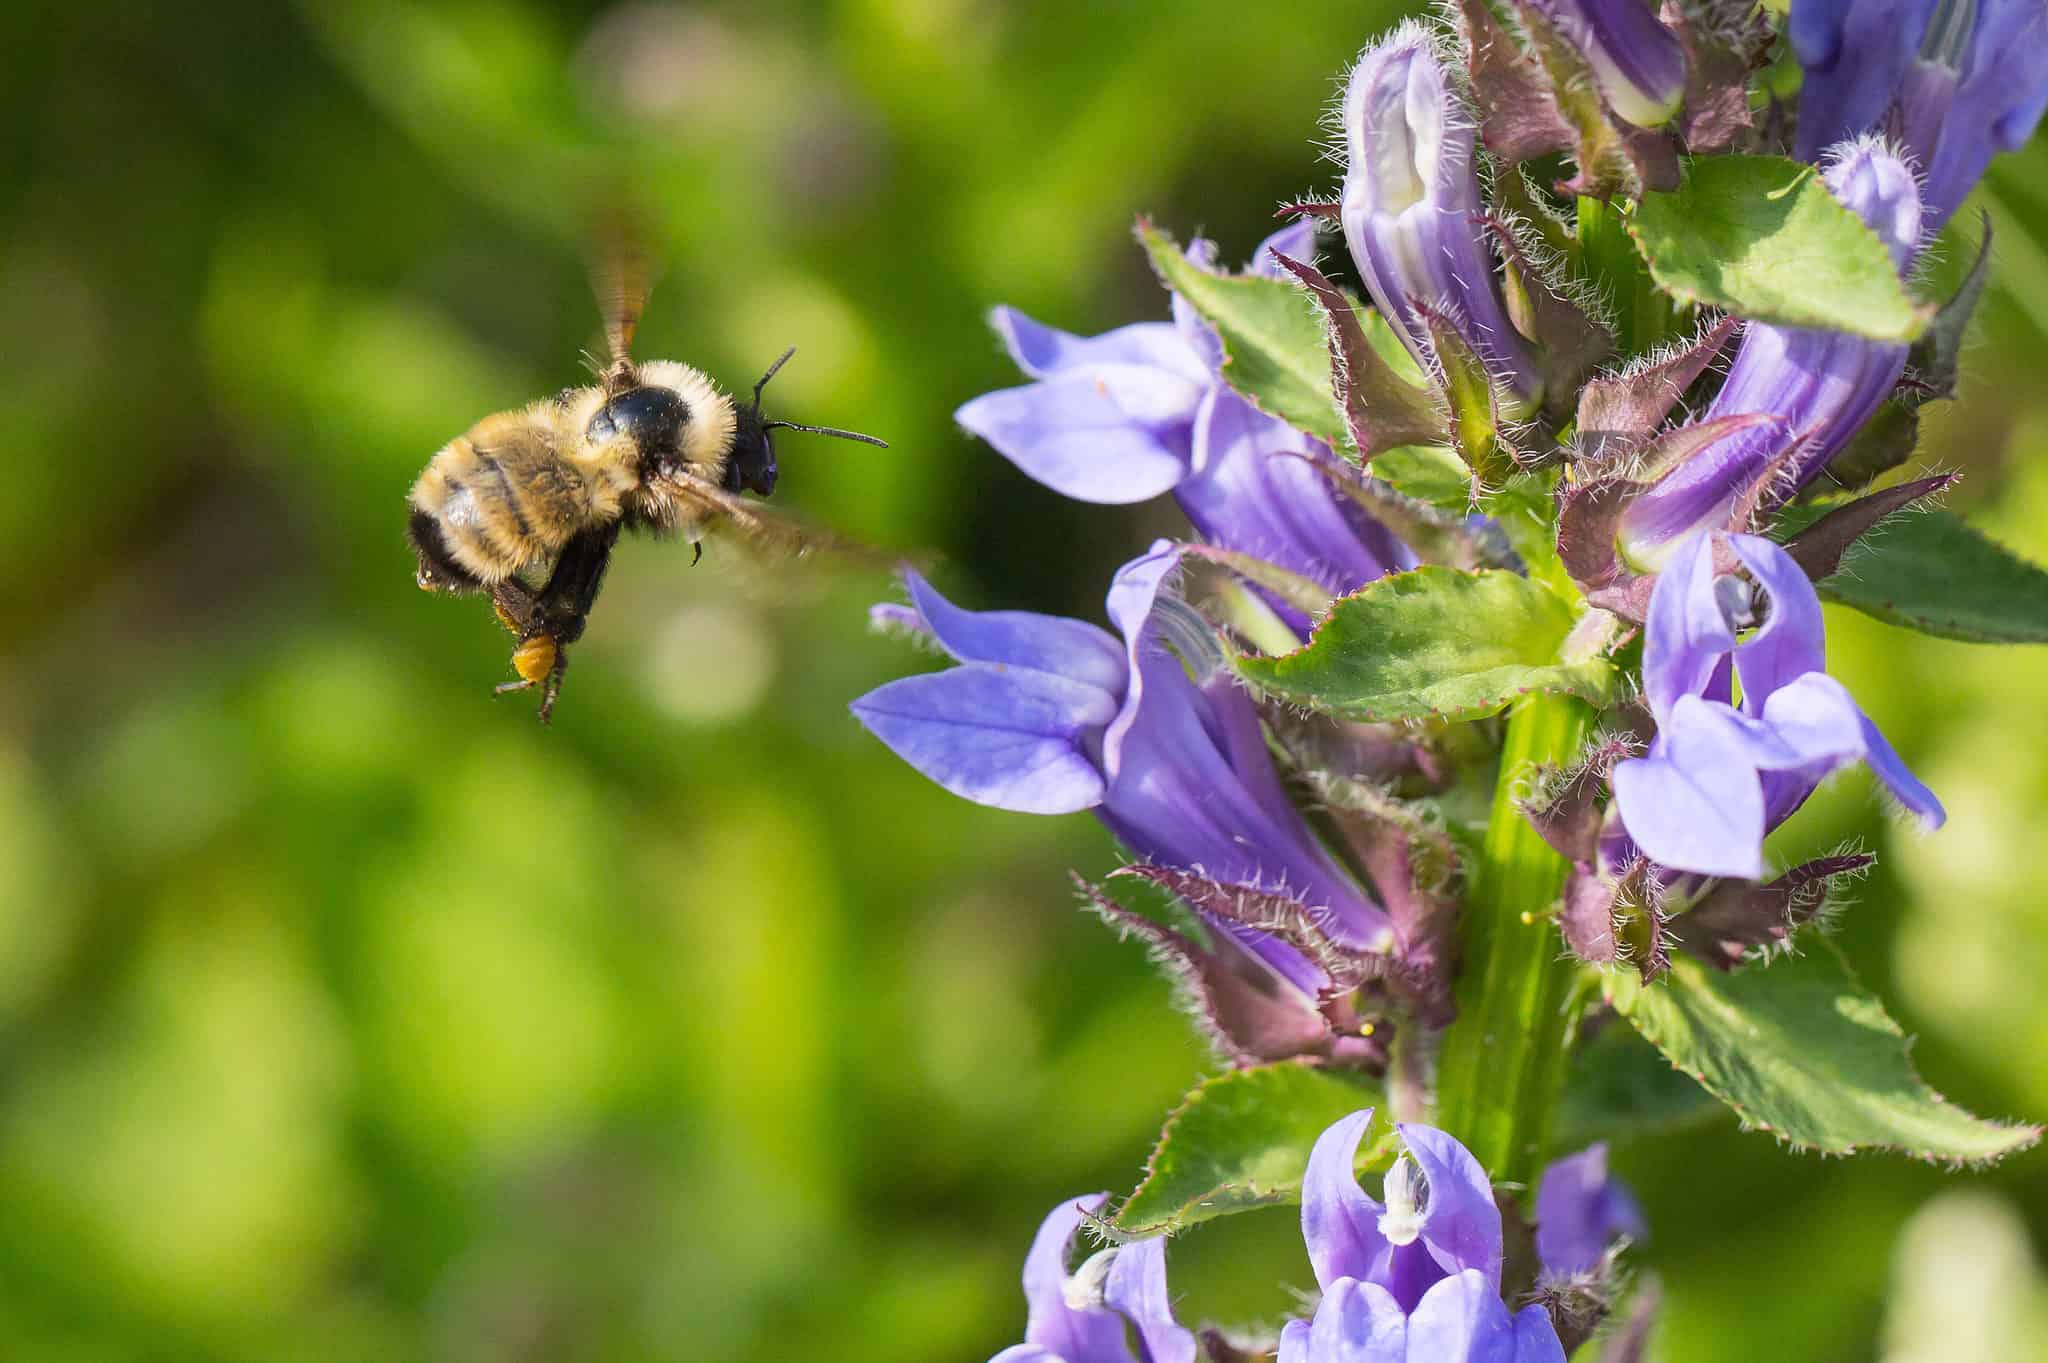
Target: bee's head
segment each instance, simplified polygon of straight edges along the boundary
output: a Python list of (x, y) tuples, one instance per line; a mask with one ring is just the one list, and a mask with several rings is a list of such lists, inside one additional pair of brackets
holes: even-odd
[(675, 458), (679, 452), (683, 427), (690, 421), (690, 408), (676, 391), (665, 387), (639, 385), (612, 396), (599, 408), (587, 425), (586, 438), (595, 443), (622, 437), (631, 439), (644, 462)]
[(749, 490), (764, 496), (772, 492), (777, 480), (778, 470), (770, 432), (776, 428), (792, 429), (857, 441), (886, 448), (886, 442), (874, 437), (836, 428), (809, 425), (766, 418), (762, 411), (762, 393), (768, 383), (795, 352), (792, 346), (776, 360), (754, 387), (752, 404), (736, 409), (735, 443), (726, 469), (726, 488), (731, 491)]
[(757, 391), (754, 404), (737, 408), (734, 445), (726, 470), (726, 485), (729, 491), (751, 491), (763, 496), (771, 494), (777, 482), (778, 468), (768, 423), (762, 418)]

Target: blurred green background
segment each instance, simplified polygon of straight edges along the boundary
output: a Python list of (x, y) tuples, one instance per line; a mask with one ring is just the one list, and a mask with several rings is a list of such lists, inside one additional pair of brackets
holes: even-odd
[[(778, 500), (863, 537), (943, 552), (942, 582), (964, 600), (1097, 616), (1108, 573), (1174, 515), (1062, 504), (952, 427), (957, 403), (1015, 378), (981, 320), (997, 300), (1087, 333), (1164, 309), (1127, 231), (1139, 210), (1245, 255), (1278, 199), (1331, 182), (1316, 123), (1347, 60), (1395, 11), (1371, 5), (955, 0), (592, 6), (478, 0), (438, 7), (233, 4), (3, 11), (0, 280), (0, 1358), (34, 1360), (980, 1360), (1021, 1333), (1018, 1263), (1041, 1214), (1061, 1195), (1130, 1185), (1159, 1119), (1207, 1063), (1139, 955), (1075, 911), (1064, 869), (1114, 863), (1093, 821), (1000, 815), (950, 799), (886, 755), (844, 713), (850, 697), (921, 662), (863, 627), (886, 581), (835, 568), (764, 574), (730, 552), (634, 543), (620, 555), (550, 731), (523, 698), (493, 700), (509, 643), (482, 606), (419, 593), (401, 533), (406, 488), (431, 451), (477, 418), (571, 383), (598, 335), (579, 260), (594, 173), (623, 162), (655, 209), (665, 270), (639, 345), (743, 385), (789, 343), (776, 411), (885, 434), (888, 452), (791, 436)], [(1661, 1358), (1969, 1362), (2044, 1356), (2048, 1158), (1961, 1176), (1884, 1157), (1820, 1162), (1723, 1125), (1619, 1152), (1649, 1207), (1668, 1298)], [(1936, 643), (1835, 615), (1836, 668), (1951, 808), (1949, 829), (1921, 840), (1888, 823), (1861, 773), (1832, 784), (1782, 839), (1786, 853), (1860, 837), (1887, 854), (1840, 939), (1894, 1004), (1934, 1085), (1988, 1115), (2048, 1116), (2048, 907), (2035, 870), (2048, 839), (2048, 654)], [(1995, 173), (2002, 256), (1961, 404), (1939, 418), (1925, 457), (1969, 474), (1956, 500), (2009, 542), (2047, 557), (2048, 147)], [(1280, 1313), (1309, 1280), (1289, 1214), (1260, 1214), (1175, 1246), (1184, 1314), (1242, 1321)]]

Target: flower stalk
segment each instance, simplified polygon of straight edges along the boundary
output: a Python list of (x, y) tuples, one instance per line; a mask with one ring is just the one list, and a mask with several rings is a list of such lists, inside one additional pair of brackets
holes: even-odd
[(1494, 798), (1480, 853), (1471, 864), (1463, 921), (1463, 968), (1457, 991), (1458, 1021), (1446, 1032), (1439, 1056), (1436, 1122), (1465, 1144), (1498, 1182), (1531, 1189), (1544, 1160), (1562, 1087), (1574, 1024), (1577, 968), (1565, 952), (1548, 915), (1562, 890), (1568, 866), (1521, 813), (1520, 798), (1540, 767), (1568, 764), (1578, 757), (1592, 729), (1593, 711), (1581, 701), (1565, 696), (1534, 694), (1519, 701), (1510, 713)]

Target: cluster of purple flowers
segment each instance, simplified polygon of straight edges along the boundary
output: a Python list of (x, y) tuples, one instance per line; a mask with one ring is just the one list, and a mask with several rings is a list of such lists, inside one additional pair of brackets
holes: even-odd
[[(1762, 839), (1837, 764), (1867, 755), (1910, 811), (1936, 824), (1941, 810), (1822, 669), (1821, 623), (1810, 586), (1764, 540), (1720, 535), (1739, 502), (1781, 497), (1819, 475), (1900, 379), (1906, 347), (1835, 333), (1750, 324), (1704, 423), (1754, 416), (1753, 423), (1706, 445), (1635, 497), (1617, 523), (1620, 551), (1643, 571), (1664, 570), (1648, 620), (1649, 696), (1659, 735), (1650, 755), (1617, 771), (1618, 808), (1637, 849), (1675, 871), (1759, 877)], [(961, 666), (892, 683), (855, 702), (854, 714), (909, 762), (958, 795), (1000, 808), (1044, 814), (1091, 809), (1143, 860), (1297, 900), (1336, 941), (1365, 952), (1388, 946), (1387, 914), (1323, 849), (1287, 796), (1266, 749), (1257, 712), (1169, 588), (1178, 552), (1164, 542), (1117, 573), (1108, 610), (1123, 639), (1076, 620), (959, 610), (913, 575), (910, 607), (878, 606), (876, 616), (932, 638)], [(1203, 541), (1276, 564), (1339, 596), (1415, 564), (1414, 554), (1332, 481), (1328, 447), (1253, 406), (1224, 382), (1219, 338), (1177, 295), (1172, 318), (1079, 338), (999, 308), (993, 325), (1032, 383), (979, 397), (960, 408), (959, 420), (1037, 480), (1081, 500), (1119, 504), (1171, 491)], [(1350, 74), (1342, 106), (1350, 156), (1340, 212), (1346, 243), (1374, 302), (1426, 367), (1434, 364), (1433, 325), (1449, 326), (1485, 364), (1508, 408), (1527, 411), (1543, 392), (1528, 341), (1509, 322), (1474, 165), (1474, 128), (1429, 29), (1408, 23), (1366, 53)], [(1826, 183), (1877, 232), (1903, 272), (1928, 226), (1913, 168), (1883, 143), (1860, 135), (1830, 153)], [(1648, 16), (1640, 0), (1558, 3), (1551, 17), (1565, 34), (1582, 34), (1606, 85), (1631, 79), (1661, 107), (1677, 97), (1673, 35), (1629, 38)], [(1331, 981), (1300, 949), (1243, 923), (1211, 921), (1225, 940), (1308, 1000)], [(1250, 271), (1276, 277), (1281, 257), (1312, 255), (1312, 227), (1299, 222), (1261, 244)], [(1700, 623), (1674, 603), (1727, 602), (1742, 568), (1761, 589), (1749, 608)], [(1986, 106), (1977, 86), (2005, 67), (1966, 61), (1949, 101), (1959, 117)], [(1311, 624), (1297, 605), (1269, 601), (1299, 636)], [(1654, 78), (1622, 71), (1630, 53), (1659, 68)], [(1797, 659), (1797, 669), (1762, 668), (1765, 655)], [(1737, 632), (1762, 620), (1758, 641), (1737, 646)], [(1816, 32), (1810, 7), (1795, 6), (1795, 25)], [(1215, 248), (1198, 241), (1189, 255), (1207, 267)], [(1711, 646), (1720, 668), (1694, 666)]]
[[(1600, 490), (1599, 583), (1560, 545), (1589, 602), (1641, 622), (1643, 699), (1655, 732), (1643, 751), (1614, 744), (1593, 771), (1563, 915), (1567, 937), (1592, 959), (1612, 960), (1613, 907), (1624, 875), (1646, 876), (1651, 902), (1702, 904), (1722, 887), (1754, 892), (1766, 875), (1763, 840), (1840, 767), (1862, 761), (1922, 825), (1939, 826), (1944, 812), (1826, 666), (1821, 607), (1806, 568), (1751, 528), (1822, 474), (1899, 386), (1911, 352), (1894, 342), (1750, 322), (1708, 407), (1631, 461), (1710, 355), (1660, 361), (1686, 375), (1613, 457), (1588, 433), (1573, 495)], [(880, 686), (851, 707), (871, 733), (947, 791), (995, 808), (1042, 814), (1092, 811), (1207, 927), (1209, 970), (1252, 985), (1267, 1031), (1233, 1058), (1360, 1061), (1329, 1038), (1337, 999), (1402, 971), (1411, 923), (1378, 866), (1334, 856), (1288, 790), (1258, 704), (1238, 683), (1214, 627), (1176, 593), (1186, 547), (1162, 540), (1117, 571), (1105, 604), (1115, 635), (1090, 623), (1022, 612), (962, 610), (907, 572), (908, 603), (875, 606), (875, 621), (931, 641), (956, 665)], [(1081, 338), (999, 307), (993, 326), (1029, 382), (968, 401), (957, 419), (1031, 477), (1075, 499), (1116, 505), (1172, 493), (1199, 540), (1342, 597), (1418, 565), (1418, 553), (1370, 515), (1331, 447), (1260, 409), (1226, 381), (1224, 340), (1177, 294), (1170, 318)], [(1439, 390), (1482, 370), (1493, 421), (1555, 435), (1570, 404), (1543, 338), (1527, 332), (1532, 267), (1489, 211), (1477, 163), (1481, 123), (1435, 29), (1411, 22), (1366, 51), (1349, 74), (1340, 108), (1348, 162), (1334, 216), (1370, 301)], [(1794, 0), (1788, 34), (1806, 76), (1795, 147), (1882, 244), (1903, 278), (1997, 150), (2019, 145), (2048, 106), (2048, 0)], [(1303, 1231), (1321, 1300), (1280, 1337), (1280, 1363), (1563, 1363), (1558, 1326), (1540, 1303), (1513, 1310), (1504, 1298), (1502, 1222), (1485, 1169), (1449, 1134), (1409, 1123), (1378, 1202), (1353, 1175), (1369, 1110), (1337, 1122), (1314, 1147), (1302, 1192)], [(1055, 1208), (1026, 1262), (1027, 1338), (997, 1363), (1192, 1363), (1197, 1341), (1173, 1319), (1161, 1240), (1105, 1249), (1069, 1273), (1069, 1246), (1100, 1197)], [(1606, 110), (1652, 141), (1696, 99), (1702, 38), (1671, 5), (1668, 25), (1646, 0), (1524, 0), (1529, 30), (1575, 49)], [(1536, 1245), (1547, 1281), (1606, 1273), (1615, 1238), (1642, 1236), (1641, 1216), (1596, 1147), (1550, 1168), (1538, 1195)], [(1262, 242), (1247, 273), (1276, 281), (1314, 254), (1314, 224), (1302, 220)], [(1592, 883), (1610, 952), (1592, 957), (1574, 935), (1572, 897)], [(1303, 600), (1267, 590), (1260, 598), (1299, 641), (1318, 624)], [(1769, 936), (1717, 921), (1721, 965)], [(1196, 241), (1188, 260), (1214, 271), (1216, 247)], [(1838, 858), (1811, 873), (1823, 880), (1857, 858)]]
[[(1370, 1197), (1353, 1174), (1357, 1152), (1374, 1114), (1367, 1108), (1340, 1120), (1323, 1133), (1311, 1152), (1302, 1189), (1302, 1227), (1307, 1254), (1322, 1297), (1310, 1317), (1289, 1322), (1279, 1338), (1279, 1363), (1563, 1363), (1565, 1350), (1547, 1309), (1535, 1301), (1514, 1312), (1503, 1299), (1504, 1245), (1502, 1218), (1485, 1171), (1462, 1145), (1442, 1131), (1414, 1123), (1397, 1127), (1403, 1148), (1383, 1180), (1383, 1201)], [(1175, 1320), (1166, 1287), (1164, 1239), (1156, 1238), (1101, 1250), (1069, 1274), (1068, 1252), (1083, 1223), (1106, 1199), (1101, 1195), (1056, 1206), (1039, 1231), (1023, 1271), (1028, 1317), (1024, 1343), (997, 1354), (991, 1363), (1191, 1363), (1196, 1337)], [(1596, 1146), (1549, 1166), (1538, 1189), (1536, 1245), (1543, 1280), (1551, 1283), (1601, 1274), (1616, 1244), (1644, 1237), (1641, 1212), (1626, 1187), (1608, 1175), (1605, 1148)]]

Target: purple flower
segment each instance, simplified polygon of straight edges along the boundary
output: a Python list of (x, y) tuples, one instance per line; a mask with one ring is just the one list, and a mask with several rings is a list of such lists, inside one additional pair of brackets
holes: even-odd
[(1613, 1238), (1623, 1235), (1633, 1241), (1643, 1240), (1648, 1232), (1640, 1207), (1625, 1185), (1609, 1175), (1606, 1143), (1599, 1143), (1573, 1156), (1554, 1161), (1544, 1172), (1538, 1190), (1536, 1244), (1537, 1254), (1547, 1275), (1564, 1277), (1588, 1274), (1598, 1269)]
[(1787, 32), (1805, 73), (1799, 108), (1797, 154), (1808, 161), (1836, 141), (1873, 131), (1895, 135), (1924, 175), (1923, 195), (1930, 232), (1948, 219), (1998, 151), (2015, 151), (2028, 140), (2048, 105), (2048, 6), (2034, 0), (1794, 0)]
[(1463, 1146), (1442, 1131), (1416, 1124), (1397, 1125), (1405, 1150), (1386, 1175), (1384, 1205), (1363, 1191), (1354, 1175), (1357, 1148), (1374, 1114), (1368, 1108), (1342, 1119), (1324, 1132), (1312, 1150), (1302, 1190), (1302, 1222), (1309, 1258), (1324, 1295), (1311, 1321), (1291, 1321), (1283, 1331), (1278, 1363), (1565, 1363), (1562, 1346), (1547, 1312), (1538, 1304), (1511, 1314), (1501, 1297), (1503, 1242), (1500, 1216), (1485, 1172)]
[(1683, 104), (1687, 75), (1685, 52), (1677, 36), (1659, 20), (1652, 6), (1643, 0), (1532, 0), (1533, 7), (1584, 57), (1603, 96), (1616, 114), (1639, 127), (1654, 128), (1669, 122)]
[[(1279, 890), (1306, 905), (1333, 939), (1373, 949), (1389, 942), (1388, 916), (1364, 896), (1317, 841), (1281, 785), (1250, 698), (1218, 667), (1197, 680), (1160, 642), (1166, 616), (1187, 610), (1163, 591), (1180, 551), (1162, 540), (1118, 572), (1107, 597), (1108, 614), (1124, 635), (1122, 642), (1091, 624), (1022, 612), (967, 612), (951, 605), (915, 573), (905, 574), (913, 606), (877, 608), (885, 618), (928, 632), (962, 666), (894, 681), (855, 701), (851, 708), (862, 724), (913, 766), (948, 790), (979, 803), (1033, 814), (1092, 810), (1127, 847), (1149, 862), (1197, 871), (1214, 881)], [(1311, 1000), (1328, 981), (1300, 952), (1264, 932), (1211, 920)], [(1207, 636), (1183, 630), (1188, 651), (1199, 650)]]
[[(1801, 568), (1769, 540), (1747, 535), (1699, 534), (1682, 546), (1655, 584), (1646, 621), (1643, 671), (1646, 696), (1659, 729), (1646, 757), (1619, 762), (1611, 775), (1616, 805), (1630, 840), (1654, 862), (1676, 870), (1755, 880), (1763, 877), (1762, 838), (1799, 807), (1827, 774), (1852, 761), (1865, 760), (1898, 800), (1927, 827), (1939, 827), (1945, 816), (1939, 801), (1916, 779), (1841, 684), (1825, 674), (1823, 626), (1818, 598)], [(1716, 570), (1717, 549), (1724, 544), (1755, 583)]]
[(1362, 56), (1350, 75), (1341, 113), (1348, 154), (1340, 216), (1352, 259), (1375, 302), (1426, 368), (1433, 353), (1425, 309), (1451, 326), (1483, 362), (1503, 394), (1503, 410), (1511, 417), (1527, 416), (1542, 397), (1543, 384), (1527, 345), (1508, 320), (1496, 280), (1493, 252), (1473, 163), (1475, 128), (1471, 116), (1449, 89), (1431, 31), (1411, 21)]
[[(1081, 338), (1044, 326), (1008, 307), (996, 308), (991, 321), (1016, 362), (1036, 382), (979, 396), (957, 410), (956, 419), (1031, 477), (1071, 498), (1098, 503), (1131, 503), (1171, 490), (1198, 533), (1212, 544), (1267, 560), (1319, 584), (1334, 595), (1346, 594), (1391, 570), (1413, 566), (1414, 558), (1385, 528), (1372, 521), (1314, 465), (1328, 447), (1251, 406), (1221, 379), (1222, 348), (1213, 331), (1176, 294), (1172, 322), (1136, 323), (1095, 337)], [(1281, 230), (1261, 244), (1250, 270), (1257, 275), (1277, 276), (1276, 254), (1305, 258), (1312, 253), (1313, 224), (1305, 221)], [(1196, 242), (1188, 254), (1206, 267), (1214, 253), (1211, 243)], [(1308, 622), (1297, 612), (1281, 609), (1292, 625), (1303, 630)]]
[[(1726, 525), (1738, 500), (1768, 474), (1778, 499), (1815, 478), (1881, 404), (1903, 373), (1909, 348), (1838, 332), (1747, 324), (1726, 381), (1700, 420), (1706, 422), (1739, 415), (1766, 414), (1774, 419), (1730, 434), (1693, 454), (1632, 503), (1622, 517), (1619, 538), (1624, 556), (1641, 569), (1656, 569), (1683, 539), (1700, 529)], [(1825, 174), (1827, 186), (1880, 236), (1903, 273), (1921, 241), (1920, 207), (1912, 170), (1876, 142), (1865, 140), (1842, 147)], [(1796, 442), (1799, 450), (1783, 464), (1779, 457)]]
[[(1024, 1265), (1023, 1283), (1028, 1309), (1025, 1343), (1002, 1350), (990, 1363), (1193, 1363), (1197, 1349), (1194, 1335), (1174, 1321), (1167, 1293), (1163, 1237), (1100, 1251), (1070, 1276), (1065, 1270), (1070, 1245), (1085, 1217), (1106, 1202), (1106, 1193), (1057, 1205), (1042, 1224)], [(1131, 1349), (1126, 1326), (1137, 1333), (1137, 1351)]]

